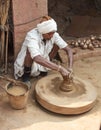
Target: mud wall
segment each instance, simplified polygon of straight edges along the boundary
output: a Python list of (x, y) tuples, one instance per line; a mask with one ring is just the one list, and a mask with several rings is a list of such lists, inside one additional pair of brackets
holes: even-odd
[(58, 25), (58, 30), (60, 34), (66, 37), (78, 37), (87, 36), (91, 34), (101, 34), (101, 25), (100, 27), (101, 19), (101, 1), (99, 0), (75, 0), (77, 1), (71, 0), (48, 0), (48, 11), (50, 16), (51, 16), (57, 21)]
[(13, 17), (14, 33), (14, 56), (16, 59), (16, 56), (18, 53), (21, 47), (23, 41), (27, 32), (36, 26), (36, 25), (39, 21), (41, 17), (42, 16), (47, 14), (47, 0), (21, 0), (23, 1), (19, 0), (12, 0), (12, 5)]

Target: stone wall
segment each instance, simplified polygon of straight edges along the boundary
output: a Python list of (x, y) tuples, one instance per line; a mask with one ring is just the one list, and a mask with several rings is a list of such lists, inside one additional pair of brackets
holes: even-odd
[(100, 0), (67, 0), (48, 0), (48, 9), (49, 15), (53, 17), (57, 22), (58, 26), (58, 31), (62, 36), (69, 37), (80, 37), (84, 36), (84, 37), (92, 34), (96, 35), (101, 34), (101, 25), (100, 27), (101, 19), (101, 11), (100, 6), (101, 8), (101, 4)]
[(16, 58), (17, 55), (21, 47), (21, 45), (24, 39), (27, 32), (36, 26), (36, 25), (39, 21), (41, 17), (42, 16), (47, 14), (47, 0), (12, 0), (12, 4), (13, 16), (14, 32), (14, 37), (13, 35), (14, 39), (13, 37), (14, 41), (13, 40), (14, 44), (14, 57)]

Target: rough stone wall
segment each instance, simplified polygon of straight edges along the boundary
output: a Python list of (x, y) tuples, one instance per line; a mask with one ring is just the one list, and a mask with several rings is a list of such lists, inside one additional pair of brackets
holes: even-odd
[(101, 29), (100, 25), (101, 21), (101, 8), (100, 10), (101, 5), (101, 1), (99, 0), (61, 0), (48, 0), (48, 9), (49, 15), (53, 17), (57, 22), (58, 26), (58, 30), (60, 34), (67, 37), (67, 36), (74, 37), (85, 36), (92, 34), (97, 34), (101, 33)]
[(36, 25), (39, 21), (41, 16), (46, 15), (47, 13), (47, 0), (12, 0), (13, 17), (14, 31), (14, 56), (16, 59), (16, 56), (18, 53), (21, 47), (21, 45), (24, 39), (27, 32), (36, 26)]

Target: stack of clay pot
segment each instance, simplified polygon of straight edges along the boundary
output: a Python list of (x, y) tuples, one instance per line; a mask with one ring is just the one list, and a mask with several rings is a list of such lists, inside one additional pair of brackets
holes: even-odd
[(91, 35), (90, 37), (81, 38), (77, 38), (79, 39), (69, 41), (70, 46), (75, 47), (80, 47), (82, 49), (87, 49), (94, 50), (94, 48), (101, 48), (101, 35), (99, 36), (95, 36)]

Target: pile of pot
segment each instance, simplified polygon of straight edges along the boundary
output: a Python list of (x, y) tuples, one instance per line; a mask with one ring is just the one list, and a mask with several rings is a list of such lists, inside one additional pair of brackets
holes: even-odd
[(87, 49), (94, 50), (94, 48), (101, 48), (101, 35), (97, 36), (91, 35), (92, 36), (81, 38), (76, 38), (78, 39), (68, 41), (70, 46), (73, 47), (80, 47), (82, 49)]

